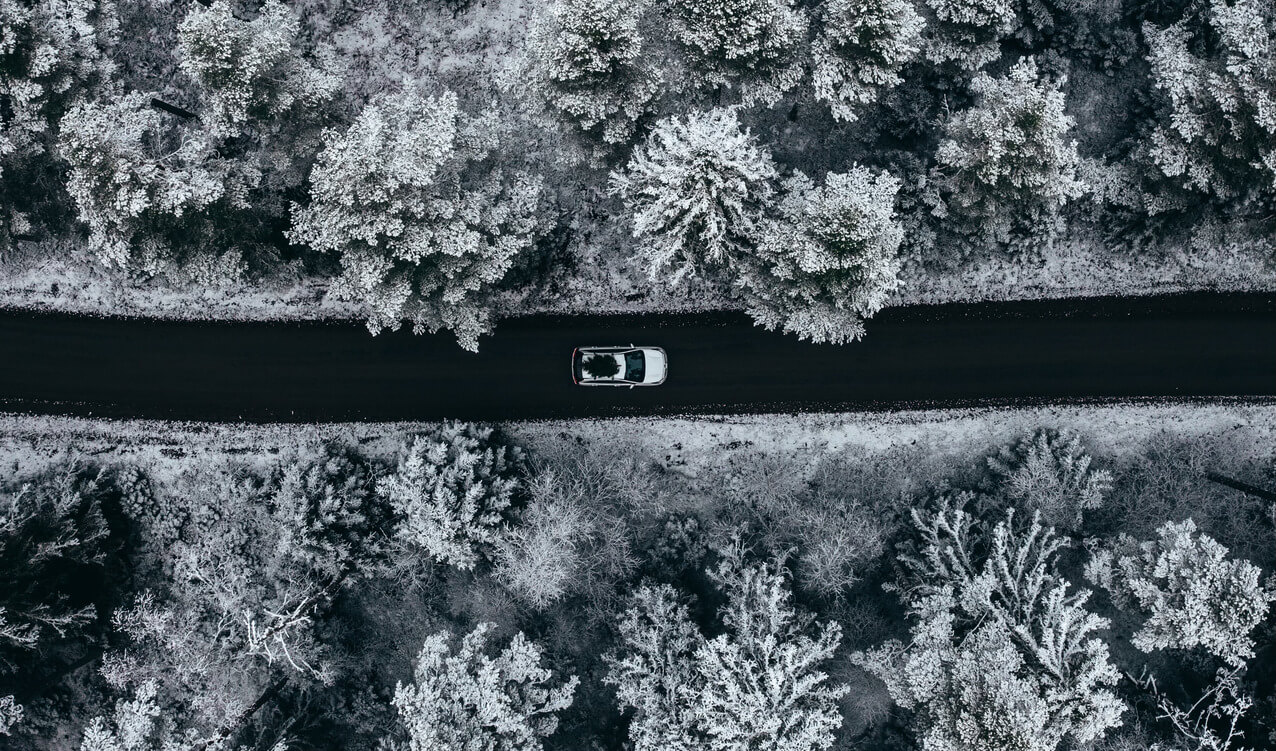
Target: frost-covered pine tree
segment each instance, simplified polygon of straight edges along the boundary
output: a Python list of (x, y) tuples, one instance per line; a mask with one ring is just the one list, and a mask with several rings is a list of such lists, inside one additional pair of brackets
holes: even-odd
[(690, 620), (688, 609), (671, 587), (661, 585), (642, 587), (619, 623), (622, 649), (607, 658), (611, 669), (605, 681), (615, 687), (622, 707), (635, 709), (629, 732), (635, 751), (691, 751), (701, 749), (732, 751), (763, 748), (779, 751), (806, 751), (829, 748), (842, 721), (837, 705), (847, 688), (828, 684), (828, 676), (819, 669), (834, 654), (841, 637), (840, 627), (831, 621), (814, 627), (812, 617), (793, 607), (787, 572), (780, 564), (747, 564), (736, 548), (709, 575), (727, 596), (719, 615), (724, 632), (707, 639)]
[(1017, 13), (1017, 3), (1013, 0), (926, 0), (934, 17), (928, 21), (929, 32), (924, 54), (933, 62), (942, 63), (950, 62), (963, 70), (974, 71), (1001, 58), (1001, 41), (1015, 33), (1021, 23)]
[(875, 173), (856, 164), (847, 173), (828, 173), (821, 187), (799, 172), (785, 182), (784, 195), (778, 206), (779, 217), (765, 223), (755, 258), (741, 277), (746, 310), (760, 326), (796, 333), (804, 341), (843, 343), (860, 338), (864, 332), (863, 322), (883, 307), (889, 294), (899, 286), (900, 261), (897, 253), (904, 231), (894, 213), (894, 201), (900, 182), (888, 173)]
[(1272, 93), (1276, 86), (1276, 9), (1269, 0), (1214, 0), (1198, 22), (1182, 21), (1163, 30), (1146, 23), (1143, 30), (1148, 45), (1153, 85), (1162, 94), (1163, 104), (1157, 128), (1152, 135), (1151, 157), (1160, 170), (1186, 187), (1226, 200), (1276, 192), (1276, 104)]
[(694, 83), (707, 88), (738, 87), (743, 104), (773, 104), (800, 82), (803, 75), (801, 52), (806, 40), (808, 21), (804, 11), (794, 7), (793, 0), (662, 0), (675, 36), (687, 51)]
[(517, 475), (521, 459), (521, 449), (499, 444), (493, 440), (493, 428), (451, 421), (435, 432), (414, 437), (400, 458), (395, 471), (377, 481), (378, 491), (401, 517), (394, 534), (400, 541), (440, 562), (470, 570), (477, 564), (481, 553), (495, 542), (518, 484)]
[(462, 639), (455, 655), (449, 647), (451, 634), (444, 632), (428, 637), (419, 655), (413, 684), (397, 684), (393, 702), (407, 737), (407, 744), (391, 743), (389, 747), (407, 751), (541, 751), (542, 739), (554, 733), (558, 724), (557, 714), (571, 705), (578, 679), (574, 676), (564, 681), (555, 680), (550, 670), (542, 666), (542, 649), (518, 632), (506, 647), (494, 655), (488, 654), (487, 643), (493, 624), (481, 624)]
[(1118, 726), (1125, 706), (1111, 689), (1121, 677), (1110, 661), (1107, 645), (1093, 633), (1107, 627), (1107, 622), (1085, 608), (1089, 591), (1069, 592), (1069, 583), (1060, 576), (1054, 562), (1063, 543), (1035, 520), (1025, 529), (1015, 529), (1012, 511), (986, 533), (963, 506), (968, 499), (941, 497), (934, 511), (913, 510), (919, 541), (914, 552), (901, 558), (908, 575), (901, 587), (913, 624), (909, 646), (893, 640), (854, 659), (884, 682), (897, 703), (914, 712), (915, 729), (924, 748), (934, 751), (1052, 751), (1065, 744), (1083, 744), (1101, 738), (1108, 729)]
[(834, 655), (842, 636), (839, 624), (830, 621), (813, 628), (813, 617), (794, 609), (787, 571), (779, 565), (762, 564), (749, 565), (730, 555), (710, 575), (728, 597), (718, 615), (727, 631), (699, 644), (694, 659), (703, 684), (695, 712), (696, 723), (713, 751), (742, 751), (759, 747), (781, 751), (806, 751), (829, 748), (842, 721), (837, 702), (847, 693), (847, 687), (827, 685), (828, 676), (819, 667)]
[(165, 263), (179, 252), (176, 247), (193, 232), (201, 213), (220, 202), (232, 207), (243, 207), (246, 189), (259, 177), (255, 173), (235, 167), (219, 156), (206, 132), (150, 107), (148, 95), (133, 93), (121, 97), (81, 102), (73, 106), (62, 120), (58, 153), (70, 166), (66, 187), (75, 203), (80, 220), (89, 226), (89, 250), (106, 267), (156, 274), (165, 270)]
[(899, 74), (904, 65), (913, 60), (921, 49), (925, 22), (909, 0), (829, 0), (823, 8), (823, 28), (812, 45), (812, 80), (816, 97), (828, 104), (835, 118), (847, 122), (856, 122), (860, 108), (877, 100), (880, 94), (902, 82)]
[(529, 37), (529, 87), (534, 94), (585, 133), (608, 145), (626, 144), (633, 138), (639, 121), (650, 113), (652, 100), (660, 88), (660, 74), (652, 65), (639, 28), (639, 22), (648, 6), (646, 2), (617, 3), (606, 0), (557, 0), (548, 6)]
[(940, 183), (946, 205), (936, 213), (974, 242), (1005, 245), (1014, 241), (1040, 241), (1052, 238), (1059, 228), (1061, 208), (1084, 192), (1085, 186), (1076, 174), (1079, 162), (1075, 141), (1065, 139), (1074, 122), (1066, 113), (1062, 82), (1042, 79), (1031, 57), (1016, 63), (1004, 77), (995, 78), (980, 72), (969, 85), (977, 100), (970, 108), (954, 114), (948, 121), (936, 157), (941, 169)]
[(778, 173), (770, 155), (746, 129), (742, 131), (734, 108), (722, 108), (681, 118), (671, 117), (658, 123), (644, 144), (638, 146), (624, 171), (611, 173), (612, 192), (621, 197), (632, 215), (634, 237), (642, 240), (652, 279), (666, 275), (672, 284), (707, 270), (735, 269), (756, 240), (759, 223), (772, 197)]
[(291, 240), (340, 257), (343, 272), (333, 285), (336, 295), (361, 305), (370, 332), (396, 328), (406, 319), (418, 331), (453, 331), (462, 347), (477, 351), (477, 337), (492, 328), (487, 293), (503, 278), (517, 256), (534, 243), (541, 181), (523, 173), (507, 176), (486, 160), (498, 145), (492, 121), (463, 114), (452, 91), (433, 98), (411, 91), (384, 94), (366, 106), (346, 132), (326, 132), (326, 145), (312, 170), (309, 206), (293, 205)]
[(295, 106), (312, 107), (331, 98), (340, 86), (340, 77), (302, 56), (298, 46), (299, 18), (281, 0), (267, 0), (253, 20), (239, 20), (228, 0), (216, 0), (209, 6), (194, 4), (178, 29), (178, 54), (181, 69), (198, 82), (207, 99), (202, 119), (216, 135), (235, 136), (250, 119), (266, 120), (279, 117)]
[(1079, 436), (1066, 431), (1040, 430), (1033, 437), (1001, 449), (997, 455), (988, 458), (988, 466), (998, 479), (1000, 492), (1021, 509), (1038, 512), (1045, 523), (1061, 529), (1075, 529), (1081, 524), (1083, 512), (1102, 507), (1104, 496), (1112, 487), (1112, 474), (1105, 470), (1091, 469), (1092, 459), (1081, 444)]
[(699, 748), (695, 711), (703, 684), (693, 657), (696, 648), (703, 640), (696, 625), (691, 621), (687, 605), (670, 585), (648, 585), (638, 589), (617, 625), (621, 650), (608, 657), (609, 671), (603, 681), (615, 687), (620, 707), (634, 710), (629, 727), (629, 737), (635, 751), (694, 751)]
[(1118, 605), (1137, 610), (1147, 617), (1131, 642), (1145, 653), (1167, 648), (1182, 649), (1201, 647), (1238, 669), (1255, 654), (1251, 632), (1263, 621), (1276, 593), (1260, 581), (1261, 569), (1245, 560), (1228, 560), (1228, 549), (1206, 534), (1198, 534), (1193, 520), (1167, 523), (1157, 530), (1157, 539), (1140, 543), (1123, 534), (1111, 550), (1099, 550), (1086, 566), (1086, 578), (1110, 591)]

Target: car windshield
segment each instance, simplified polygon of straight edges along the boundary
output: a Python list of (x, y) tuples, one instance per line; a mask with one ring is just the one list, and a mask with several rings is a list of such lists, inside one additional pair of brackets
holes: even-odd
[(645, 372), (645, 361), (642, 351), (627, 352), (625, 356), (626, 369), (625, 380), (642, 382)]

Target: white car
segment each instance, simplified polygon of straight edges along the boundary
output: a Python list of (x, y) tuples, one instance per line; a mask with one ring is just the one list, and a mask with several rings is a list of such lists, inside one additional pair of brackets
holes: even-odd
[(665, 351), (658, 347), (639, 347), (632, 345), (625, 347), (579, 347), (574, 350), (572, 356), (572, 375), (574, 383), (585, 386), (654, 386), (664, 382), (667, 374), (667, 357)]

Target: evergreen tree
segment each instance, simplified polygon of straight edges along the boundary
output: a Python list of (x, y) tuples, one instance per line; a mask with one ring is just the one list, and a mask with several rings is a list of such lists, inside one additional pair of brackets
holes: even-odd
[[(169, 263), (191, 247), (190, 235), (198, 233), (200, 216), (216, 205), (244, 208), (246, 189), (255, 183), (258, 175), (247, 167), (232, 165), (218, 155), (213, 142), (204, 131), (151, 108), (146, 95), (135, 93), (116, 98), (82, 102), (73, 106), (62, 121), (59, 151), (70, 167), (66, 188), (77, 205), (80, 220), (90, 227), (89, 250), (109, 268), (134, 270), (151, 276), (166, 271)], [(237, 267), (237, 256), (228, 253), (230, 266)]]
[(1140, 543), (1123, 534), (1111, 550), (1098, 550), (1087, 566), (1087, 578), (1108, 590), (1119, 605), (1143, 613), (1147, 618), (1131, 642), (1145, 653), (1167, 648), (1186, 649), (1201, 647), (1238, 669), (1255, 654), (1251, 632), (1263, 621), (1276, 593), (1260, 581), (1261, 570), (1246, 560), (1227, 560), (1228, 549), (1207, 535), (1198, 534), (1193, 520), (1167, 523), (1157, 530), (1157, 540)]
[(264, 120), (279, 117), (295, 105), (313, 107), (331, 98), (341, 83), (338, 77), (303, 57), (296, 45), (301, 21), (281, 0), (267, 0), (254, 20), (248, 21), (237, 19), (228, 0), (215, 0), (210, 6), (194, 5), (178, 29), (178, 52), (181, 68), (199, 83), (206, 96), (207, 109), (202, 118), (215, 134), (231, 136), (238, 134), (250, 119)]
[(894, 640), (854, 659), (884, 682), (897, 704), (914, 712), (916, 731), (923, 747), (934, 751), (1009, 750), (1053, 751), (1064, 744), (1083, 744), (1100, 739), (1108, 729), (1118, 726), (1125, 706), (1111, 689), (1120, 676), (1109, 660), (1107, 645), (1093, 635), (1108, 623), (1085, 608), (1089, 591), (1071, 592), (1056, 568), (1056, 555), (1064, 543), (1034, 520), (1026, 529), (1015, 530), (1012, 510), (987, 533), (964, 508), (968, 498), (944, 496), (933, 510), (913, 510), (919, 541), (914, 551), (901, 557), (907, 576), (900, 586), (913, 623), (909, 647)]
[(334, 285), (338, 296), (362, 305), (369, 330), (375, 333), (409, 320), (417, 331), (451, 330), (465, 349), (477, 350), (477, 337), (491, 329), (487, 296), (492, 286), (503, 278), (517, 256), (534, 242), (540, 181), (520, 172), (509, 179), (486, 160), (498, 144), (491, 121), (469, 117), (460, 111), (455, 93), (432, 97), (408, 92), (383, 95), (367, 106), (345, 133), (327, 132), (326, 145), (312, 171), (310, 205), (293, 207), (292, 240), (340, 256), (343, 272)]
[(541, 751), (543, 738), (553, 734), (558, 724), (557, 714), (571, 705), (578, 679), (574, 676), (563, 682), (554, 681), (551, 671), (541, 665), (542, 651), (520, 632), (496, 655), (486, 654), (488, 634), (495, 624), (481, 624), (462, 639), (457, 653), (450, 654), (448, 632), (439, 633), (427, 639), (417, 661), (414, 684), (398, 684), (393, 702), (408, 737), (407, 745), (391, 745), (404, 751)]
[(58, 644), (82, 635), (99, 619), (94, 599), (102, 595), (85, 584), (102, 579), (109, 552), (109, 529), (100, 504), (108, 485), (98, 473), (73, 465), (59, 468), (25, 483), (14, 492), (0, 491), (0, 689), (11, 689), (15, 683), (25, 683), (38, 674), (33, 659), (54, 654)]
[(975, 71), (1001, 58), (1001, 40), (1013, 35), (1020, 26), (1014, 0), (926, 0), (933, 16), (929, 23), (930, 34), (925, 47), (925, 54), (932, 61), (938, 63), (952, 63), (961, 70)]
[(629, 728), (635, 751), (710, 749), (714, 751), (745, 751), (758, 748), (793, 751), (830, 748), (841, 719), (836, 703), (847, 692), (844, 686), (829, 686), (820, 666), (833, 656), (841, 637), (840, 626), (831, 622), (812, 629), (813, 618), (793, 607), (787, 571), (778, 564), (745, 564), (740, 549), (729, 550), (710, 576), (727, 597), (719, 615), (724, 632), (712, 638), (705, 638), (690, 620), (688, 610), (671, 587), (660, 585), (641, 588), (619, 624), (623, 648), (608, 658), (610, 668), (606, 681), (615, 686), (622, 706), (637, 710)]
[(473, 569), (481, 554), (495, 542), (518, 484), (517, 475), (521, 462), (521, 449), (498, 444), (492, 437), (493, 429), (452, 421), (433, 433), (416, 436), (400, 458), (396, 470), (377, 483), (378, 490), (402, 518), (395, 533), (399, 540), (437, 561), (464, 569)]
[(1062, 83), (1042, 80), (1032, 58), (1016, 63), (1005, 77), (995, 78), (980, 72), (969, 85), (977, 100), (973, 106), (950, 117), (936, 156), (941, 172), (940, 182), (946, 203), (936, 212), (974, 242), (1004, 244), (1019, 240), (1037, 242), (1052, 238), (1059, 228), (1061, 211), (1068, 201), (1081, 195), (1086, 187), (1076, 175), (1079, 161), (1075, 141), (1064, 140), (1074, 121), (1065, 113)]
[(1269, 0), (1214, 0), (1195, 25), (1185, 20), (1163, 29), (1145, 23), (1143, 30), (1148, 46), (1153, 85), (1163, 95), (1159, 123), (1152, 135), (1150, 157), (1163, 173), (1188, 188), (1226, 200), (1271, 196), (1276, 186), (1276, 104), (1272, 93), (1276, 86), (1276, 9)]
[(626, 144), (633, 138), (639, 121), (650, 113), (652, 100), (659, 91), (660, 76), (649, 60), (639, 28), (639, 22), (646, 8), (646, 2), (617, 3), (606, 0), (559, 0), (549, 6), (530, 36), (530, 85), (535, 95), (587, 134), (607, 145)]
[(624, 173), (612, 172), (612, 191), (621, 197), (633, 216), (633, 236), (642, 239), (651, 279), (667, 273), (672, 284), (709, 269), (736, 268), (755, 240), (759, 222), (773, 194), (777, 171), (769, 154), (748, 131), (741, 131), (735, 109), (726, 108), (660, 121), (644, 144), (638, 146)]
[(639, 589), (617, 625), (622, 650), (608, 657), (609, 671), (604, 681), (615, 687), (619, 705), (635, 710), (629, 726), (629, 737), (635, 751), (695, 751), (701, 748), (695, 714), (699, 695), (703, 688), (703, 677), (697, 672), (694, 657), (696, 647), (703, 639), (677, 592), (668, 585), (648, 585)]
[(771, 106), (800, 82), (803, 74), (800, 52), (805, 41), (808, 22), (804, 11), (793, 7), (793, 0), (665, 0), (674, 35), (688, 51), (694, 82), (703, 87), (738, 87), (744, 104), (763, 103)]
[(877, 100), (881, 93), (901, 83), (900, 70), (918, 54), (925, 22), (908, 0), (830, 0), (824, 5), (822, 30), (813, 43), (812, 52), (813, 62), (812, 79), (816, 97), (828, 104), (835, 118), (847, 122), (858, 120), (857, 110)]
[(52, 162), (48, 157), (61, 118), (74, 99), (110, 89), (115, 68), (110, 53), (117, 42), (119, 27), (114, 0), (0, 0), (0, 117), (0, 252), (4, 251), (13, 235), (28, 235), (34, 231), (32, 212), (48, 209), (47, 203), (57, 200), (48, 188)]
[(780, 218), (765, 223), (755, 262), (748, 265), (743, 277), (744, 297), (749, 314), (767, 329), (797, 333), (800, 339), (840, 343), (859, 339), (864, 333), (863, 321), (885, 306), (888, 294), (897, 288), (900, 263), (897, 252), (904, 235), (893, 209), (899, 181), (887, 173), (875, 173), (856, 165), (847, 174), (828, 173), (823, 186), (817, 186), (799, 172), (788, 181), (778, 207)]

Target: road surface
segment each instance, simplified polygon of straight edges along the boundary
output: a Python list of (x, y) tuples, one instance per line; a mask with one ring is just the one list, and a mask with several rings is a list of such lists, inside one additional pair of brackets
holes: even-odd
[[(450, 417), (483, 420), (686, 413), (785, 412), (1154, 397), (1276, 396), (1276, 295), (1196, 295), (1183, 297), (891, 308), (870, 322), (866, 340), (846, 346), (813, 345), (756, 328), (741, 314), (591, 317), (541, 316), (502, 322), (477, 355), (460, 350), (449, 335), (418, 337), (406, 332), (371, 337), (357, 324), (184, 323), (0, 313), (0, 409), (40, 413), (226, 421), (414, 420)], [(581, 388), (571, 384), (568, 359), (574, 346), (628, 344), (664, 346), (671, 361), (668, 382), (660, 387), (627, 389)]]

